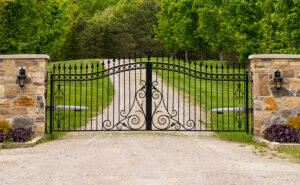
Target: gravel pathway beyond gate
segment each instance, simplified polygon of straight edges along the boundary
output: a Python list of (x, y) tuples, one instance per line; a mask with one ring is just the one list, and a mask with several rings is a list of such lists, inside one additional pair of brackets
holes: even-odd
[(299, 164), (293, 163), (277, 158), (270, 159), (270, 156), (254, 155), (252, 146), (242, 147), (238, 144), (222, 141), (211, 137), (194, 135), (182, 137), (181, 136), (159, 135), (144, 134), (136, 135), (118, 135), (120, 134), (107, 135), (98, 133), (94, 135), (87, 133), (81, 136), (74, 134), (76, 136), (69, 136), (63, 139), (38, 145), (32, 148), (0, 150), (0, 184), (7, 185), (14, 185), (18, 184), (31, 185), (41, 185), (46, 184), (61, 185), (59, 184), (71, 185), (92, 184), (90, 185), (103, 184), (108, 185), (125, 184), (132, 185), (139, 184), (146, 185), (201, 184), (221, 185), (226, 184), (248, 185), (259, 184), (276, 185), (299, 184), (300, 168)]

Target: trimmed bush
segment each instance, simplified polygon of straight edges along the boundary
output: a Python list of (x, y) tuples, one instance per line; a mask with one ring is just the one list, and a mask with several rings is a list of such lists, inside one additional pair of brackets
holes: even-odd
[(287, 143), (300, 142), (300, 132), (299, 132), (295, 129), (292, 127), (288, 125), (272, 125), (264, 131), (264, 138), (270, 141), (274, 142)]
[(4, 133), (7, 134), (12, 130), (12, 126), (10, 126), (8, 121), (4, 120), (0, 120), (0, 133)]
[(14, 129), (10, 131), (8, 135), (9, 135), (9, 139), (10, 138), (15, 142), (24, 142), (28, 141), (33, 134), (33, 132), (31, 130), (22, 128), (16, 128), (18, 129)]

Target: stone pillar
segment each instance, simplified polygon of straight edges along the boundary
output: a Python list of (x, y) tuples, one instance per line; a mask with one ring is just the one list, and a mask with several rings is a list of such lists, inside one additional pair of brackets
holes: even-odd
[[(268, 127), (274, 124), (286, 124), (289, 119), (300, 115), (300, 55), (269, 54), (265, 55), (253, 55), (249, 56), (253, 83), (252, 85), (253, 113), (253, 134), (259, 136), (263, 136), (263, 131)], [(281, 72), (281, 76), (283, 80), (281, 89), (277, 89), (274, 80), (274, 72), (278, 70)]]
[[(46, 120), (46, 96), (47, 64), (49, 59), (49, 55), (0, 55), (0, 120), (8, 120), (11, 125), (15, 128), (19, 128), (20, 127), (32, 129), (36, 133), (44, 133)], [(21, 68), (25, 69), (27, 77), (23, 88), (19, 87), (18, 75)]]

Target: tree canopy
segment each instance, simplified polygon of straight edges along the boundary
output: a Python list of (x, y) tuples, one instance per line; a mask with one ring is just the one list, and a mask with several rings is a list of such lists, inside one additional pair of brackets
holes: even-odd
[(43, 0), (0, 0), (0, 54), (25, 53), (48, 53), (53, 60), (61, 60), (85, 58), (97, 58), (114, 56), (130, 52), (161, 51), (178, 53), (188, 51), (200, 56), (218, 57), (221, 61), (229, 55), (238, 60), (246, 60), (249, 54), (266, 53), (281, 53), (300, 54), (300, 0), (168, 0)]

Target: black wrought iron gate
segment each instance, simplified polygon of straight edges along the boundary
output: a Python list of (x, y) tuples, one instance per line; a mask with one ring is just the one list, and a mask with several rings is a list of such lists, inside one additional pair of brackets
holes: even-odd
[(122, 58), (76, 64), (65, 64), (55, 63), (49, 76), (50, 82), (49, 100), (48, 127), (49, 132), (68, 131), (156, 131), (162, 130), (167, 131), (232, 131), (249, 132), (249, 93), (248, 66), (239, 64), (231, 66), (220, 66), (216, 63), (193, 61), (186, 61), (170, 57), (135, 57)]

